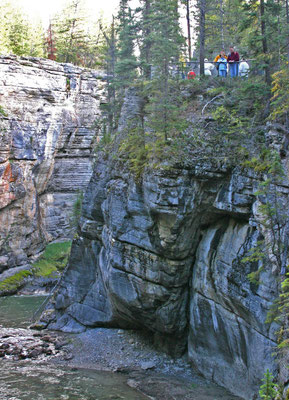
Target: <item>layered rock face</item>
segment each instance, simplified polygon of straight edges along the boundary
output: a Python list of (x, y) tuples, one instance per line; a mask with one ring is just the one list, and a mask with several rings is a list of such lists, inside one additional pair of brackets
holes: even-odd
[(0, 273), (5, 269), (26, 264), (31, 256), (40, 252), (48, 241), (70, 237), (72, 230), (70, 222), (73, 206), (80, 191), (85, 189), (91, 176), (94, 159), (92, 150), (96, 136), (95, 123), (100, 113), (100, 105), (104, 97), (104, 83), (100, 72), (86, 70), (67, 64), (59, 64), (50, 60), (28, 58), (0, 57), (0, 105), (2, 109), (0, 136)]
[[(276, 347), (275, 324), (265, 324), (266, 316), (277, 294), (277, 280), (270, 268), (261, 273), (259, 286), (250, 283), (247, 275), (260, 267), (259, 263), (241, 262), (260, 239), (258, 208), (254, 194), (260, 182), (248, 172), (211, 164), (196, 163), (186, 168), (165, 168), (145, 173), (141, 183), (137, 183), (128, 170), (109, 158), (99, 158), (85, 196), (78, 238), (74, 242), (68, 268), (54, 297), (53, 304), (54, 310), (49, 307), (44, 319), (50, 328), (77, 332), (89, 327), (105, 326), (148, 329), (154, 333), (155, 341), (173, 355), (186, 351), (191, 362), (202, 374), (227, 388), (233, 393), (246, 399), (251, 399), (258, 390), (264, 372), (268, 367), (273, 373), (276, 369), (272, 353)], [(124, 115), (132, 117), (137, 110), (138, 100), (132, 97), (124, 105), (123, 117), (120, 121), (121, 129), (126, 125)], [(284, 183), (283, 189), (288, 192), (288, 183)]]

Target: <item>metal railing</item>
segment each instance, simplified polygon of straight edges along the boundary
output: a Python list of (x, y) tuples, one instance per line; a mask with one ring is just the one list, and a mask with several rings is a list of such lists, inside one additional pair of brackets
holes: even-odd
[[(183, 79), (186, 79), (189, 72), (194, 71), (196, 75), (200, 75), (200, 61), (196, 60), (197, 61), (188, 61), (180, 62), (179, 65), (175, 64), (175, 65), (171, 67), (172, 73), (171, 71), (172, 76), (178, 76)], [(246, 59), (245, 61), (247, 62), (250, 68), (249, 71), (249, 75), (263, 75), (264, 71), (254, 64), (255, 59)], [(218, 76), (217, 62), (211, 61), (207, 61), (204, 64), (205, 68), (207, 63), (213, 65), (213, 67), (210, 71), (212, 76)], [(229, 76), (229, 62), (226, 68)], [(240, 64), (243, 60), (234, 63)]]
[[(177, 63), (170, 63), (169, 68), (169, 73), (173, 78), (182, 79), (187, 79), (189, 71), (194, 71), (196, 75), (200, 75), (200, 61), (196, 60), (191, 61), (185, 61)], [(255, 59), (246, 59), (245, 61), (247, 62), (250, 68), (248, 74), (251, 75), (264, 75), (264, 70), (259, 66), (254, 63)], [(210, 71), (210, 75), (216, 77), (219, 75), (217, 67), (217, 63), (213, 61), (206, 61), (205, 64), (212, 64), (213, 68)], [(151, 65), (150, 77), (153, 78), (157, 73), (157, 68)], [(229, 62), (227, 68), (227, 76), (230, 76), (229, 69)], [(242, 61), (237, 62), (239, 65)]]

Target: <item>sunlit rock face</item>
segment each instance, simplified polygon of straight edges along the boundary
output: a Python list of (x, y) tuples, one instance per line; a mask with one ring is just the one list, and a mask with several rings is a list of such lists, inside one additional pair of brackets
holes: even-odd
[(96, 139), (96, 128), (95, 123), (100, 113), (100, 105), (104, 97), (104, 84), (102, 72), (85, 70), (68, 64), (59, 64), (50, 60), (31, 58), (0, 57), (0, 105), (3, 111), (0, 124), (0, 272), (8, 268), (25, 264), (33, 256), (41, 251), (47, 241), (70, 237), (72, 230), (70, 221), (74, 204), (79, 192), (85, 189), (91, 176), (94, 159), (92, 148)]
[[(259, 183), (256, 177), (243, 169), (229, 168), (225, 165), (196, 161), (186, 168), (161, 168), (145, 173), (141, 182), (137, 182), (129, 171), (110, 157), (103, 158), (99, 157), (85, 195), (79, 235), (73, 243), (69, 266), (50, 306), (50, 316), (43, 321), (52, 329), (67, 331), (83, 331), (86, 327), (109, 326), (148, 329), (154, 333), (156, 342), (172, 354), (186, 352), (190, 361), (202, 374), (227, 388), (233, 393), (250, 400), (257, 391), (264, 372), (268, 367), (272, 373), (276, 368), (272, 354), (276, 346), (275, 325), (265, 323), (267, 314), (277, 294), (277, 276), (269, 269), (260, 275), (260, 285), (252, 285), (246, 276), (258, 268), (258, 263), (241, 261), (260, 239), (258, 208), (254, 194)], [(121, 130), (139, 107), (138, 98), (131, 93), (124, 105), (121, 120)]]

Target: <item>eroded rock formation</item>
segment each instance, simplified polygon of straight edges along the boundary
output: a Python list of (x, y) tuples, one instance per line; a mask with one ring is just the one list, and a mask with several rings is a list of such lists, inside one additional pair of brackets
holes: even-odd
[(103, 76), (100, 72), (84, 70), (69, 64), (59, 64), (49, 60), (29, 58), (0, 57), (0, 105), (2, 109), (0, 133), (0, 273), (6, 269), (27, 264), (31, 256), (38, 254), (48, 241), (70, 237), (72, 231), (70, 223), (73, 205), (80, 191), (84, 190), (91, 176), (94, 159), (92, 150), (96, 136), (95, 122), (100, 113), (100, 104), (103, 100), (104, 88)]
[[(99, 158), (85, 196), (79, 234), (73, 245), (69, 267), (54, 298), (54, 312), (51, 308), (46, 315), (49, 328), (67, 331), (83, 331), (85, 327), (110, 326), (148, 329), (154, 333), (156, 341), (172, 353), (188, 352), (188, 357), (201, 373), (227, 388), (235, 394), (249, 400), (257, 390), (266, 367), (272, 371), (276, 369), (272, 354), (276, 344), (274, 333), (276, 325), (265, 323), (266, 316), (277, 293), (276, 275), (268, 269), (261, 274), (260, 285), (252, 285), (246, 275), (258, 268), (258, 263), (242, 262), (244, 257), (260, 238), (259, 219), (254, 193), (259, 183), (255, 176), (238, 168), (231, 169), (225, 166), (211, 163), (193, 163), (187, 168), (162, 168), (145, 173), (141, 183), (137, 183), (131, 174), (111, 158)], [(130, 98), (130, 104), (138, 105), (136, 98)], [(129, 117), (128, 108), (126, 103), (123, 109)]]

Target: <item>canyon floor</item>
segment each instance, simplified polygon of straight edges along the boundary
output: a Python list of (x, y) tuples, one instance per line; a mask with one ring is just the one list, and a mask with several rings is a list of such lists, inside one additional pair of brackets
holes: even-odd
[(150, 335), (141, 332), (112, 329), (97, 328), (88, 330), (79, 334), (69, 335), (70, 341), (65, 347), (66, 357), (57, 358), (55, 362), (74, 368), (87, 368), (111, 371), (125, 375), (129, 386), (137, 389), (150, 399), (159, 400), (238, 400), (238, 397), (231, 395), (228, 391), (209, 382), (200, 376), (190, 367), (185, 358), (174, 359), (152, 348)]

